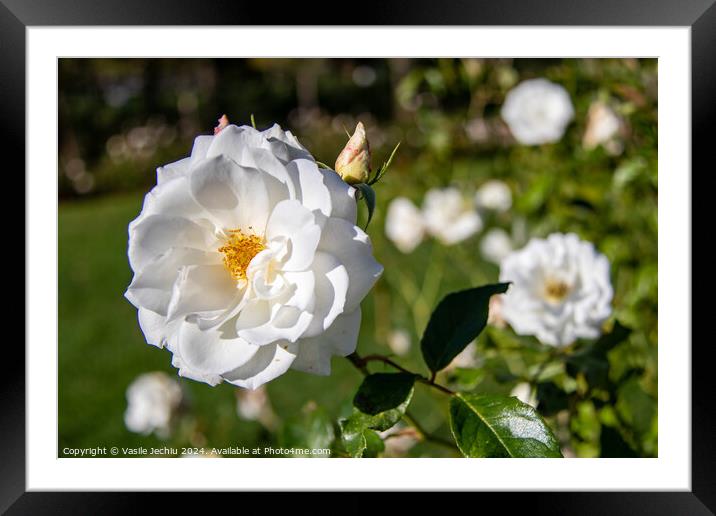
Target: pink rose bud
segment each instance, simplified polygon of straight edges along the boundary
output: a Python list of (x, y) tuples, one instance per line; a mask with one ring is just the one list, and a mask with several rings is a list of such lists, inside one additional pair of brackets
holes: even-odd
[(367, 140), (364, 126), (360, 121), (356, 127), (355, 131), (344, 148), (339, 155), (335, 164), (335, 169), (345, 182), (350, 184), (363, 183), (367, 181), (370, 173), (370, 162), (371, 158), (369, 144)]
[(219, 120), (218, 118), (218, 124), (214, 129), (214, 135), (216, 135), (220, 133), (223, 129), (229, 125), (229, 120), (228, 118), (224, 113)]

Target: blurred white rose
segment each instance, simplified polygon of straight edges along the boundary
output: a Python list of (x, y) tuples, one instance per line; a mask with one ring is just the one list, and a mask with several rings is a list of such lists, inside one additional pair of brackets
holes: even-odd
[(355, 189), (342, 181), (334, 171), (319, 168), (310, 154), (290, 132), (285, 132), (277, 125), (261, 133), (251, 127), (227, 125), (214, 136), (197, 137), (190, 157), (158, 169), (158, 184), (146, 196), (142, 212), (129, 226), (129, 261), (135, 276), (125, 295), (138, 310), (140, 325), (149, 344), (168, 348), (180, 375), (214, 385), (226, 381), (251, 390), (283, 374), (290, 368), (322, 375), (329, 375), (331, 355), (347, 355), (355, 350), (361, 317), (360, 303), (382, 272), (382, 266), (375, 261), (368, 236), (356, 224)]
[(536, 145), (555, 142), (561, 139), (567, 126), (574, 116), (574, 109), (569, 95), (565, 88), (542, 78), (525, 80), (508, 92), (501, 110), (501, 115), (509, 127), (512, 134), (518, 142), (527, 145)]
[(146, 435), (153, 433), (162, 438), (167, 438), (170, 433), (170, 424), (172, 416), (182, 401), (182, 391), (176, 380), (161, 372), (153, 372), (140, 375), (127, 387), (126, 396), (128, 404), (124, 416), (125, 425), (130, 431)]
[(244, 389), (237, 391), (237, 413), (241, 419), (252, 421), (257, 421), (270, 430), (274, 430), (277, 423), (277, 417), (272, 408), (267, 390), (265, 385), (253, 390)]
[(506, 323), (502, 315), (502, 302), (503, 294), (499, 294), (491, 296), (489, 303), (487, 324), (499, 328), (506, 328)]
[(475, 195), (475, 202), (478, 208), (502, 212), (508, 211), (512, 204), (512, 196), (509, 186), (505, 183), (499, 180), (489, 180), (478, 189)]
[(457, 368), (472, 368), (478, 365), (477, 350), (475, 342), (473, 341), (460, 352), (443, 371), (451, 371)]
[(262, 413), (266, 408), (268, 404), (268, 395), (265, 386), (262, 386), (254, 390), (242, 390), (237, 392), (237, 412), (240, 417), (247, 420), (258, 420)]
[(485, 119), (478, 117), (480, 118), (475, 118), (466, 123), (465, 128), (466, 133), (469, 139), (474, 142), (483, 143), (489, 140), (490, 136), (490, 128)]
[(391, 458), (405, 457), (411, 448), (415, 446), (421, 440), (421, 436), (415, 428), (409, 427), (400, 422), (387, 430), (378, 433), (384, 442), (385, 448), (382, 455), (385, 457), (393, 457)]
[(396, 197), (390, 202), (386, 216), (385, 231), (386, 235), (394, 244), (398, 249), (404, 253), (410, 253), (420, 244), (423, 239), (425, 231), (425, 226), (421, 212), (409, 199), (402, 197)]
[(428, 232), (444, 244), (449, 245), (458, 243), (472, 236), (483, 228), (482, 218), (475, 210), (472, 204), (464, 197), (459, 189), (452, 187), (440, 189), (432, 189), (427, 192), (423, 204), (423, 215)]
[(583, 145), (585, 149), (590, 150), (600, 145), (605, 145), (612, 141), (618, 134), (622, 126), (622, 121), (614, 111), (606, 104), (597, 100), (590, 106), (587, 117), (587, 127), (583, 136)]
[(406, 355), (409, 351), (411, 347), (411, 339), (410, 335), (405, 329), (392, 330), (388, 336), (388, 345), (392, 352), (398, 355)]
[(483, 256), (488, 261), (498, 264), (512, 251), (512, 242), (510, 236), (505, 230), (498, 228), (492, 228), (482, 238), (480, 244), (480, 249)]
[(532, 239), (526, 247), (507, 256), (501, 263), (500, 280), (513, 282), (508, 291), (502, 298), (501, 315), (519, 335), (535, 335), (542, 343), (554, 346), (567, 346), (579, 338), (594, 338), (600, 335), (602, 323), (610, 316), (613, 291), (610, 279), (609, 262), (604, 255), (595, 250), (593, 244), (580, 240), (576, 234), (553, 233), (546, 239)]
[(528, 404), (535, 408), (537, 407), (538, 399), (537, 401), (536, 392), (533, 392), (532, 386), (528, 382), (524, 382), (516, 385), (511, 391), (510, 395), (515, 397), (524, 403)]

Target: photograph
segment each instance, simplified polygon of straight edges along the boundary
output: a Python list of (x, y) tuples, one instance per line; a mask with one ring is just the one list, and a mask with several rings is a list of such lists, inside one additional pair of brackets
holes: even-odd
[(57, 458), (658, 458), (658, 163), (659, 58), (653, 57), (213, 58), (57, 57)]

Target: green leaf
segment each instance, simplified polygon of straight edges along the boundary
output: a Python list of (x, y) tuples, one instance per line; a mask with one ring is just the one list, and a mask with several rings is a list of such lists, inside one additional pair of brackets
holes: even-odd
[(439, 304), (431, 316), (421, 341), (421, 349), (425, 361), (432, 372), (436, 372), (444, 368), (474, 339), (479, 335), (486, 325), (488, 314), (489, 300), (492, 295), (506, 292), (510, 283), (498, 283), (452, 293), (446, 296)]
[(390, 166), (395, 155), (399, 147), (401, 142), (399, 142), (394, 148), (389, 157), (387, 161), (383, 163), (383, 164), (378, 170), (372, 180), (371, 179), (368, 183), (370, 186), (378, 182), (383, 176), (386, 172)]
[(404, 373), (376, 373), (366, 377), (355, 396), (353, 413), (346, 419), (340, 421), (339, 425), (341, 429), (341, 441), (347, 453), (353, 457), (375, 456), (384, 449), (382, 440), (375, 430), (384, 431), (395, 425), (403, 416), (413, 396), (415, 375)]
[(636, 377), (631, 377), (619, 386), (616, 404), (616, 409), (623, 421), (639, 435), (643, 436), (649, 433), (652, 427), (652, 422), (657, 416), (657, 401), (645, 391)]
[(578, 372), (584, 373), (589, 386), (595, 388), (609, 388), (609, 364), (607, 353), (616, 346), (628, 338), (632, 330), (615, 321), (614, 326), (611, 332), (602, 336), (593, 343), (573, 353), (566, 358), (567, 371), (571, 376), (575, 377)]
[(355, 458), (362, 457), (363, 453), (367, 446), (366, 438), (363, 431), (366, 430), (360, 418), (349, 417), (348, 419), (340, 421), (341, 437), (341, 441), (346, 451), (350, 456)]
[(396, 424), (403, 416), (412, 398), (413, 392), (413, 387), (411, 386), (409, 391), (405, 397), (403, 402), (393, 408), (372, 414), (368, 414), (361, 412), (358, 408), (354, 409), (354, 413), (351, 418), (358, 420), (362, 423), (365, 428), (369, 428), (381, 431), (387, 430)]
[(452, 399), (450, 405), (450, 424), (453, 435), (460, 451), (467, 457), (561, 457), (559, 444), (547, 425), (532, 407), (513, 397), (490, 395), (456, 394)]
[(377, 432), (373, 430), (369, 429), (365, 429), (363, 433), (364, 437), (366, 441), (366, 447), (363, 453), (363, 457), (368, 458), (374, 458), (376, 457), (385, 450), (385, 446), (384, 442)]
[(352, 416), (345, 420), (340, 421), (339, 425), (341, 429), (341, 442), (344, 448), (349, 455), (354, 458), (367, 457), (376, 457), (384, 448), (384, 444), (382, 440), (375, 430), (366, 427), (365, 415), (359, 412), (355, 412)]
[(254, 115), (255, 114), (251, 113), (250, 118), (251, 124), (254, 129), (258, 129), (257, 128)]
[(413, 387), (415, 379), (415, 374), (402, 373), (380, 373), (372, 374), (366, 377), (359, 388), (354, 398), (354, 406), (363, 413), (373, 416), (396, 409), (400, 411), (403, 407), (401, 418), (404, 411), (403, 405), (407, 406), (413, 394)]
[(376, 201), (376, 196), (374, 191), (370, 185), (363, 183), (359, 183), (354, 185), (361, 193), (362, 197), (365, 201), (368, 209), (368, 215), (366, 223), (364, 229), (368, 229), (367, 228), (372, 218), (375, 209)]
[(449, 382), (455, 385), (458, 390), (463, 391), (470, 391), (475, 389), (485, 378), (487, 373), (486, 373), (485, 368), (465, 368), (457, 367), (451, 371), (449, 378)]

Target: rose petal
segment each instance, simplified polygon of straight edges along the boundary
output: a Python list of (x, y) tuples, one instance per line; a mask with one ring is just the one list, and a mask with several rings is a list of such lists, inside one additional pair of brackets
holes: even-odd
[(292, 272), (288, 272), (284, 273), (284, 277), (291, 288), (291, 294), (282, 304), (286, 306), (292, 306), (301, 310), (313, 311), (316, 294), (315, 289), (316, 281), (313, 269), (308, 271)]
[(222, 156), (231, 160), (240, 166), (253, 166), (251, 162), (247, 160), (250, 149), (260, 147), (263, 141), (263, 139), (258, 131), (248, 126), (238, 126), (231, 124), (223, 129), (218, 135), (214, 136), (210, 146), (207, 150), (206, 157), (210, 159)]
[(374, 258), (372, 254), (372, 247), (368, 237), (361, 229), (342, 219), (330, 218), (325, 223), (318, 249), (333, 255), (345, 266), (349, 276), (349, 284), (346, 296), (345, 311), (351, 311), (357, 308), (382, 273), (383, 267)]
[(138, 319), (141, 330), (143, 333), (148, 344), (161, 348), (164, 346), (164, 337), (166, 329), (166, 318), (163, 316), (143, 307), (138, 307)]
[(208, 216), (205, 211), (191, 196), (188, 177), (184, 175), (178, 175), (155, 186), (145, 197), (141, 213), (130, 225), (130, 229), (138, 224), (145, 218), (151, 215), (176, 216), (196, 222)]
[(268, 181), (268, 189), (271, 209), (273, 209), (278, 202), (288, 199), (296, 199), (296, 186), (293, 179), (286, 169), (286, 166), (267, 150), (260, 148), (250, 148), (247, 152), (245, 158), (245, 165), (267, 173), (274, 180)]
[(193, 146), (190, 157), (190, 166), (194, 166), (202, 160), (206, 159), (208, 151), (210, 147), (214, 140), (214, 136), (208, 135), (201, 135), (195, 138)]
[(328, 217), (332, 212), (332, 205), (331, 196), (328, 189), (324, 183), (324, 175), (320, 172), (318, 167), (314, 161), (303, 159), (290, 162), (286, 167), (287, 171), (293, 179), (293, 183), (300, 186), (299, 191), (299, 196), (297, 200), (301, 201), (302, 205), (311, 211), (318, 210)]
[(313, 270), (316, 279), (315, 286), (315, 304), (311, 323), (303, 335), (305, 337), (313, 337), (320, 334), (329, 327), (344, 309), (349, 283), (349, 277), (345, 267), (332, 255), (322, 252), (317, 252), (313, 264)]
[(185, 158), (157, 168), (157, 184), (160, 185), (171, 180), (187, 174), (190, 168), (191, 158)]
[(241, 292), (237, 288), (233, 279), (222, 263), (212, 265), (196, 265), (183, 268), (173, 287), (172, 298), (167, 310), (167, 321), (170, 322), (176, 319), (192, 314), (205, 314), (215, 312), (224, 313), (228, 307), (233, 306), (235, 300), (241, 296)]
[(221, 332), (215, 329), (204, 331), (200, 330), (195, 324), (188, 322), (183, 322), (179, 328), (178, 337), (178, 351), (182, 361), (190, 369), (202, 374), (219, 375), (237, 368), (247, 363), (258, 351), (260, 347), (249, 343), (240, 338), (228, 339), (222, 338)]
[(256, 327), (268, 323), (271, 317), (271, 308), (268, 301), (264, 300), (252, 300), (245, 305), (238, 315), (235, 325), (236, 331), (238, 332), (242, 330)]
[(156, 214), (158, 215), (149, 215), (136, 224), (130, 225), (129, 231), (130, 237), (128, 254), (131, 267), (135, 272), (140, 271), (155, 258), (173, 247), (181, 247), (205, 250), (213, 239), (212, 235), (203, 227), (185, 218)]
[(178, 353), (174, 353), (172, 357), (172, 366), (178, 369), (179, 376), (193, 380), (206, 383), (211, 386), (214, 386), (222, 383), (223, 379), (219, 374), (208, 374), (195, 371), (188, 367), (181, 359)]
[(309, 313), (290, 306), (282, 306), (278, 304), (274, 304), (271, 311), (270, 319), (264, 324), (243, 329), (237, 330), (238, 336), (255, 345), (263, 346), (274, 343), (280, 340), (286, 340), (290, 342), (294, 342), (300, 338), (304, 333), (313, 319), (313, 315)]
[(247, 288), (245, 287), (242, 289), (238, 289), (238, 294), (224, 311), (217, 315), (209, 314), (201, 314), (196, 317), (195, 322), (200, 329), (204, 331), (221, 326), (224, 333), (229, 333), (229, 329), (231, 330), (231, 335), (236, 337), (235, 323), (232, 329), (223, 324), (236, 316), (241, 311), (248, 301)]
[(298, 159), (304, 159), (313, 160), (311, 154), (301, 145), (296, 137), (289, 131), (283, 131), (280, 125), (275, 124), (270, 128), (260, 133), (264, 140), (263, 147), (269, 150), (282, 161), (287, 162)]
[(248, 362), (230, 372), (223, 375), (224, 379), (228, 382), (241, 387), (253, 390), (283, 374), (287, 371), (295, 359), (296, 344), (282, 342), (261, 347), (254, 357)]
[(319, 170), (323, 177), (323, 183), (330, 193), (332, 210), (330, 216), (342, 218), (355, 225), (357, 218), (357, 214), (356, 189), (345, 182), (340, 177), (335, 171), (321, 168)]
[(283, 266), (283, 271), (299, 271), (308, 269), (313, 261), (314, 255), (321, 236), (321, 229), (317, 223), (314, 214), (295, 200), (286, 200), (277, 204), (272, 213), (266, 226), (266, 236), (268, 240), (279, 237), (287, 237), (290, 242), (290, 254)]
[(205, 160), (194, 169), (190, 177), (191, 192), (195, 200), (216, 218), (224, 229), (237, 229), (262, 234), (269, 211), (268, 195), (264, 179), (258, 170), (241, 167), (226, 157), (220, 156)]
[(125, 294), (126, 298), (135, 306), (149, 309), (165, 317), (171, 300), (173, 286), (182, 267), (189, 265), (215, 263), (221, 259), (214, 253), (207, 253), (193, 249), (183, 248), (172, 248), (158, 256), (135, 275)]
[(329, 375), (331, 370), (331, 359), (332, 355), (346, 356), (355, 351), (361, 320), (361, 312), (359, 308), (351, 312), (339, 315), (325, 333), (317, 337), (303, 338), (298, 342), (298, 350), (296, 358), (291, 366), (292, 369), (319, 375)]

